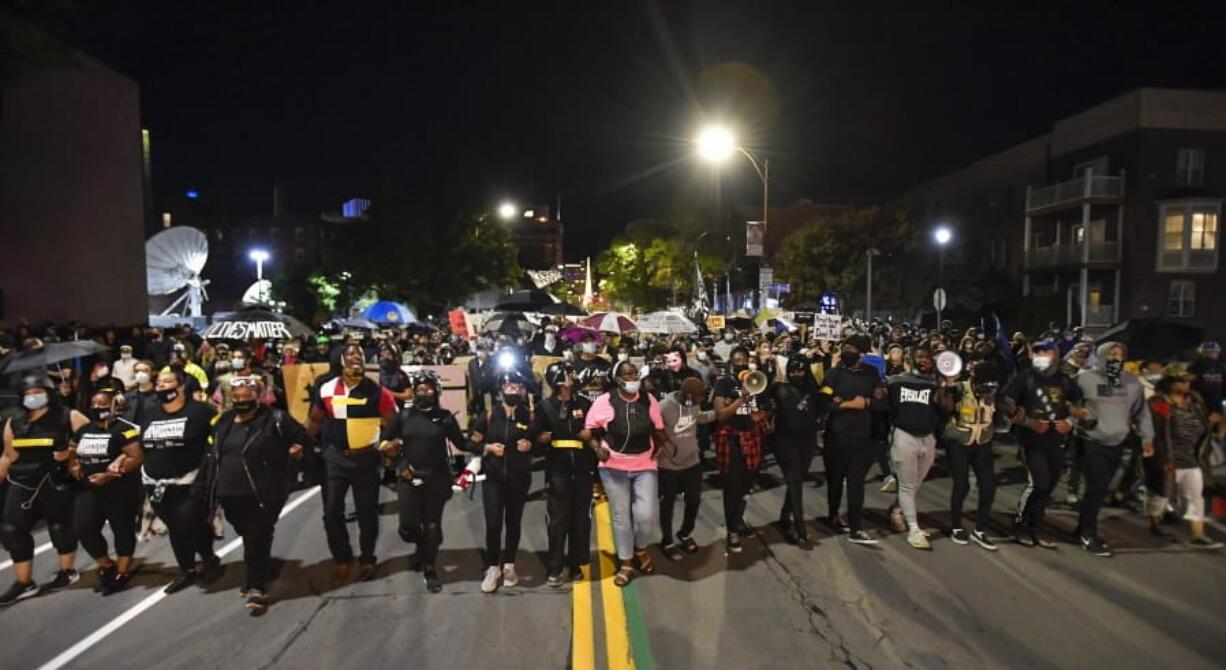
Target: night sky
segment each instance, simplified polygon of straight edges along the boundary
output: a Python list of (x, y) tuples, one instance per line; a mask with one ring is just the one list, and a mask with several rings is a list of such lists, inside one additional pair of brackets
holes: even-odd
[[(631, 218), (661, 215), (685, 199), (715, 197), (710, 170), (693, 159), (690, 141), (701, 118), (728, 120), (741, 128), (745, 144), (771, 158), (773, 203), (805, 198), (862, 201), (888, 196), (1046, 130), (1052, 121), (1139, 86), (1226, 87), (1226, 2), (1104, 2), (1010, 3), (1001, 3), (863, 2), (436, 2), (313, 3), (295, 1), (181, 2), (82, 2), (60, 24), (72, 41), (140, 82), (145, 123), (153, 136), (155, 206), (167, 207), (189, 187), (196, 187), (235, 211), (267, 210), (273, 183), (284, 184), (293, 211), (318, 212), (388, 182), (468, 201), (550, 201), (561, 195), (571, 259), (599, 250)], [(718, 189), (721, 203), (757, 204), (760, 186), (747, 162), (724, 170)]]

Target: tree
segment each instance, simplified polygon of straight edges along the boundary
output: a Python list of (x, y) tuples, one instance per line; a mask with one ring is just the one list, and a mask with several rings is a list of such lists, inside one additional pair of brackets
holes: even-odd
[(393, 188), (388, 188), (373, 196), (368, 219), (353, 234), (339, 236), (341, 244), (336, 257), (337, 267), (350, 273), (348, 280), (357, 293), (373, 288), (381, 298), (408, 302), (421, 314), (432, 314), (457, 305), (479, 290), (508, 285), (521, 274), (506, 229), (467, 208), (440, 203)]
[[(677, 304), (688, 305), (691, 299), (695, 279), (694, 256), (697, 247), (692, 236), (679, 231), (676, 223), (657, 220), (637, 220), (628, 224), (625, 232), (614, 239), (609, 247), (597, 257), (596, 268), (601, 276), (601, 295), (608, 301), (625, 309), (634, 308), (649, 311), (669, 306), (675, 294)], [(724, 272), (724, 261), (715, 253), (701, 249), (698, 256), (705, 280)]]

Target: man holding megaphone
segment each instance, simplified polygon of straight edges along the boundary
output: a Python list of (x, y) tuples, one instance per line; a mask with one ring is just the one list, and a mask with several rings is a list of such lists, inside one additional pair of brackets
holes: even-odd
[(730, 375), (721, 377), (714, 386), (713, 401), (719, 426), (714, 436), (717, 466), (724, 479), (723, 501), (726, 529), (726, 549), (729, 554), (739, 554), (742, 550), (740, 536), (750, 532), (743, 519), (745, 500), (754, 476), (761, 464), (763, 440), (769, 431), (766, 398), (761, 395), (766, 389), (767, 381), (762, 373), (749, 368), (749, 354), (745, 347), (732, 348), (730, 355)]

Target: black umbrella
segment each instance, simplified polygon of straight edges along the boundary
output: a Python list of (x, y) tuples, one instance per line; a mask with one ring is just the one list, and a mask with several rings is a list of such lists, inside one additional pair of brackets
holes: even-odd
[(535, 327), (522, 313), (511, 312), (492, 315), (482, 326), (482, 332), (491, 333), (502, 333), (512, 337), (520, 335), (529, 335), (535, 331)]
[(314, 332), (304, 324), (293, 317), (263, 309), (245, 309), (231, 314), (222, 320), (216, 321), (206, 329), (203, 335), (206, 339), (265, 340), (269, 339), (278, 340), (314, 337)]
[(495, 311), (514, 312), (536, 312), (547, 306), (552, 305), (559, 301), (546, 291), (534, 289), (515, 291), (507, 296), (494, 307)]
[(1108, 329), (1097, 338), (1096, 343), (1117, 342), (1124, 344), (1128, 349), (1128, 358), (1133, 359), (1147, 359), (1166, 360), (1195, 347), (1203, 340), (1204, 332), (1202, 328), (1188, 323), (1158, 318), (1140, 318), (1126, 320)]
[(538, 311), (543, 314), (569, 316), (586, 316), (589, 314), (578, 307), (566, 302), (559, 302), (541, 307)]
[(107, 346), (92, 340), (58, 342), (50, 343), (38, 349), (11, 354), (0, 362), (0, 374), (7, 374), (30, 370), (41, 370), (56, 363), (104, 352), (111, 350)]

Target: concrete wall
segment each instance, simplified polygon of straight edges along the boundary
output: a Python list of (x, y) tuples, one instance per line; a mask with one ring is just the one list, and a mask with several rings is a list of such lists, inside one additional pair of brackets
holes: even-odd
[(33, 322), (78, 320), (94, 324), (145, 322), (146, 313), (139, 91), (137, 84), (85, 55), (77, 55), (75, 65), (32, 72), (4, 91), (0, 123), (0, 286), (4, 300), (0, 323), (9, 327), (24, 318)]

